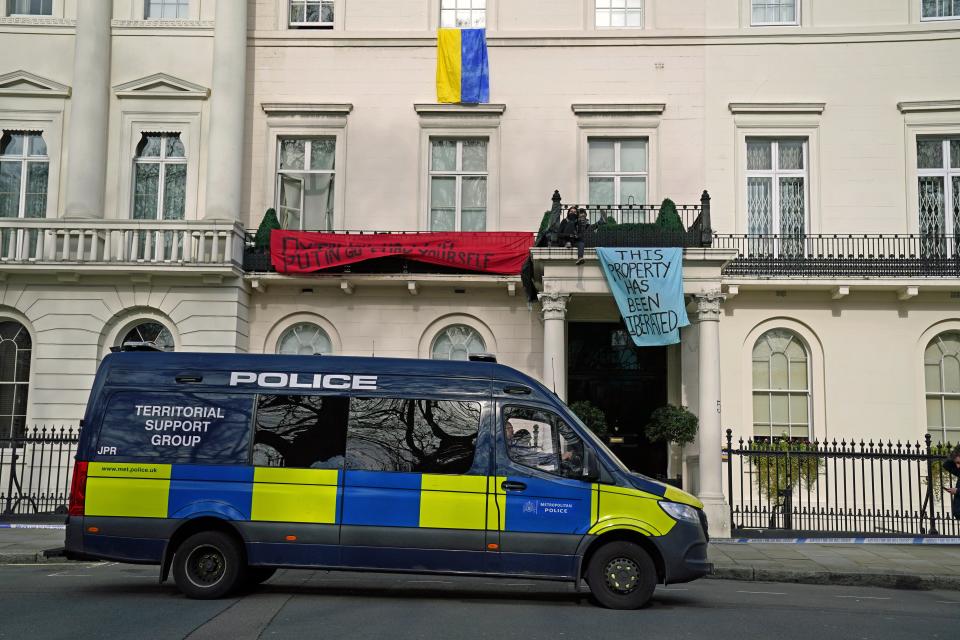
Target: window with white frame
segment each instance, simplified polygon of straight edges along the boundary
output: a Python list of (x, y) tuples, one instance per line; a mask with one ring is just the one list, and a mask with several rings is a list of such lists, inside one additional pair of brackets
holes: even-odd
[(52, 15), (52, 10), (53, 0), (7, 0), (7, 15), (13, 16), (16, 15), (29, 15), (48, 16)]
[(746, 176), (747, 230), (756, 246), (749, 247), (752, 253), (774, 253), (790, 255), (802, 254), (806, 230), (808, 166), (807, 157), (807, 138), (746, 138), (747, 169)]
[(647, 193), (649, 165), (648, 160), (648, 140), (644, 138), (588, 138), (588, 204), (625, 206), (630, 205), (643, 205), (647, 203)]
[(186, 183), (187, 179), (187, 161), (184, 145), (178, 132), (168, 133), (143, 133), (136, 149), (134, 161), (133, 218), (143, 220), (182, 220), (185, 216)]
[(298, 355), (305, 355), (328, 354), (332, 353), (332, 343), (327, 333), (319, 326), (310, 322), (301, 322), (293, 325), (283, 332), (277, 342), (276, 350), (277, 354)]
[(431, 347), (431, 358), (439, 360), (457, 360), (464, 361), (469, 360), (469, 355), (486, 352), (486, 345), (481, 335), (472, 327), (462, 324), (455, 324), (446, 327), (436, 336)]
[(800, 0), (751, 0), (751, 26), (772, 25), (799, 25), (799, 6)]
[(189, 0), (144, 0), (144, 17), (147, 19), (185, 19), (189, 17)]
[(317, 137), (313, 138), (278, 138), (276, 198), (276, 208), (281, 226), (286, 229), (301, 230), (332, 230), (334, 222), (334, 208), (336, 139), (332, 137)]
[(752, 382), (754, 436), (764, 438), (810, 438), (810, 408), (811, 400), (808, 351), (799, 337), (791, 331), (783, 329), (773, 329), (763, 334), (755, 343), (752, 354)]
[(117, 346), (122, 346), (129, 343), (143, 343), (149, 345), (158, 350), (170, 352), (175, 350), (175, 343), (172, 333), (169, 329), (159, 322), (150, 320), (139, 322), (127, 330), (121, 337)]
[(41, 132), (31, 131), (5, 131), (0, 138), (0, 218), (46, 218), (49, 166), (49, 159), (46, 145)]
[(440, 28), (486, 28), (486, 0), (441, 0)]
[(0, 325), (0, 438), (22, 438), (26, 430), (26, 418), (28, 401), (32, 345), (32, 339), (26, 328), (19, 323), (11, 320), (1, 320)]
[(943, 257), (955, 255), (960, 241), (960, 136), (954, 137), (918, 137), (917, 142), (918, 211), (922, 249), (925, 257)]
[(487, 214), (487, 186), (488, 180), (487, 157), (488, 139), (462, 139), (432, 138), (430, 142), (430, 161), (429, 170), (430, 216), (429, 225), (431, 231), (485, 231)]
[(644, 0), (595, 0), (595, 25), (599, 28), (638, 28), (643, 26), (643, 18)]
[(960, 19), (960, 0), (920, 0), (921, 4), (921, 20), (927, 20)]
[(289, 7), (289, 26), (294, 27), (334, 28), (334, 0), (290, 0)]
[(924, 356), (925, 384), (928, 431), (934, 443), (950, 442), (954, 444), (960, 444), (960, 331), (949, 331), (938, 335), (928, 344)]

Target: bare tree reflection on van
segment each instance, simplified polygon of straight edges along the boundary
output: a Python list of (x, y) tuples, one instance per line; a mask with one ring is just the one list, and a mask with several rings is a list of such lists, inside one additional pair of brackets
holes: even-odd
[(253, 461), (256, 466), (312, 468), (342, 468), (345, 459), (347, 469), (362, 470), (462, 474), (472, 467), (480, 416), (480, 403), (472, 402), (378, 398), (353, 398), (286, 395), (261, 395), (258, 402)]

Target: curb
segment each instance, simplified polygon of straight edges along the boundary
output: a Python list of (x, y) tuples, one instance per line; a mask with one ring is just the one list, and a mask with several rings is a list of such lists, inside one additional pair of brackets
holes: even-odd
[(885, 573), (865, 573), (787, 570), (736, 566), (715, 566), (713, 570), (706, 578), (713, 579), (821, 585), (863, 586), (910, 590), (960, 590), (960, 577), (944, 575), (928, 575)]

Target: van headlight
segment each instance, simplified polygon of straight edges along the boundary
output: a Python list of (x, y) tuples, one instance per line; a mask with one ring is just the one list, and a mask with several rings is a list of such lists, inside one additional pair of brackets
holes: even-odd
[(696, 509), (688, 505), (673, 502), (661, 501), (660, 506), (668, 515), (675, 519), (695, 523), (699, 523), (699, 517)]

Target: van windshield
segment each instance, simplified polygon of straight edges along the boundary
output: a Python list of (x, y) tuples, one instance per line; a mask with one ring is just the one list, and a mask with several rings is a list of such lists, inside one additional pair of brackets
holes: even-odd
[(616, 454), (609, 449), (606, 444), (583, 423), (575, 413), (567, 408), (568, 414), (579, 427), (585, 439), (589, 440), (595, 448), (601, 450), (617, 467), (621, 471), (627, 473), (631, 473), (624, 463), (620, 461)]

